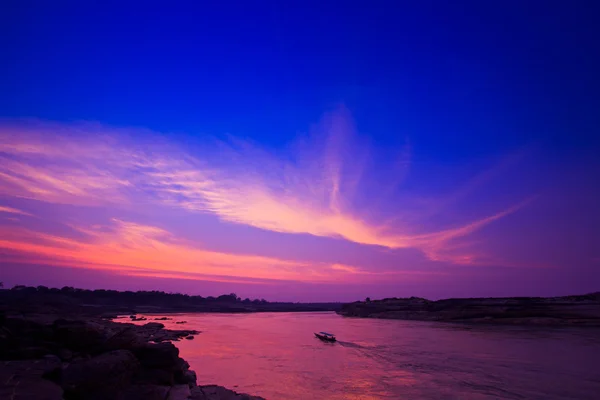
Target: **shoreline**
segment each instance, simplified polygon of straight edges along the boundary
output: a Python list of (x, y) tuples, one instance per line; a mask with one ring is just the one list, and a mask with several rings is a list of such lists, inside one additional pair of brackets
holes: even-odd
[(112, 320), (99, 316), (60, 314), (27, 314), (4, 312), (0, 317), (0, 398), (59, 400), (137, 400), (265, 400), (261, 397), (241, 393), (216, 385), (198, 385), (196, 374), (185, 360), (179, 356), (179, 350), (173, 342), (197, 336), (200, 332), (193, 330), (182, 330), (166, 329), (163, 324), (150, 320), (140, 325)]
[(336, 314), (346, 317), (442, 322), (471, 324), (476, 325), (546, 326), (561, 327), (585, 327), (596, 328), (600, 327), (600, 292), (583, 295), (542, 298), (530, 297), (495, 298), (461, 298), (432, 301), (426, 299), (414, 297), (408, 298), (389, 298), (381, 300), (368, 300), (345, 304)]

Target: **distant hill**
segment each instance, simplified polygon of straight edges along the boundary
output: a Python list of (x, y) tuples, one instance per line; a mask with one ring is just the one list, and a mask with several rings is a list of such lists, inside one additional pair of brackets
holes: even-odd
[(141, 291), (91, 290), (68, 287), (59, 288), (16, 286), (11, 289), (0, 290), (0, 310), (3, 308), (26, 313), (38, 312), (53, 313), (63, 312), (85, 314), (115, 314), (165, 312), (255, 312), (310, 311), (338, 311), (341, 307), (342, 303), (309, 303), (269, 302), (263, 299), (241, 299), (234, 293), (213, 297), (192, 296), (178, 293), (168, 293), (160, 291)]
[(556, 297), (470, 298), (449, 299), (434, 301), (416, 297), (406, 298), (389, 298), (371, 301), (369, 299), (343, 305), (338, 314), (350, 317), (414, 320), (430, 321), (489, 323), (515, 324), (600, 326), (600, 291), (591, 294)]

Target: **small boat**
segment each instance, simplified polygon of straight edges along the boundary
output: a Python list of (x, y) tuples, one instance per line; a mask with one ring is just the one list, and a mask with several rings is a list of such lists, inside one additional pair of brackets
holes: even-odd
[(331, 342), (336, 342), (336, 338), (333, 334), (325, 332), (321, 332), (317, 333), (314, 333), (315, 336), (320, 339), (324, 341)]

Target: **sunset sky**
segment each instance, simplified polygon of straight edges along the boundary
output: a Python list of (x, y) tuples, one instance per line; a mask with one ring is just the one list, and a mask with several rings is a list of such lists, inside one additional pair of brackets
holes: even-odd
[(600, 55), (597, 42), (600, 32), (594, 13), (581, 2), (501, 2), (498, 9), (480, 2), (222, 1), (135, 6), (117, 2), (11, 2), (1, 5), (0, 124), (0, 279), (8, 288), (15, 284), (182, 292), (207, 296), (233, 292), (243, 297), (298, 301), (340, 301), (397, 296), (448, 297), (575, 294), (600, 290)]

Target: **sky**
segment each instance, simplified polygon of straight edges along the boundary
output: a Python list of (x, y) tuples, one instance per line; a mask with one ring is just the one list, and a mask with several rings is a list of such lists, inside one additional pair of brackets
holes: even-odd
[(8, 1), (0, 5), (0, 264), (0, 279), (8, 288), (16, 284), (133, 290), (160, 290), (208, 296), (234, 292), (240, 296), (281, 301), (351, 301), (370, 298), (421, 296), (432, 299), (452, 297), (549, 296), (600, 291), (600, 130), (600, 56), (595, 2), (533, 1), (482, 2), (312, 1), (260, 1), (154, 2)]

